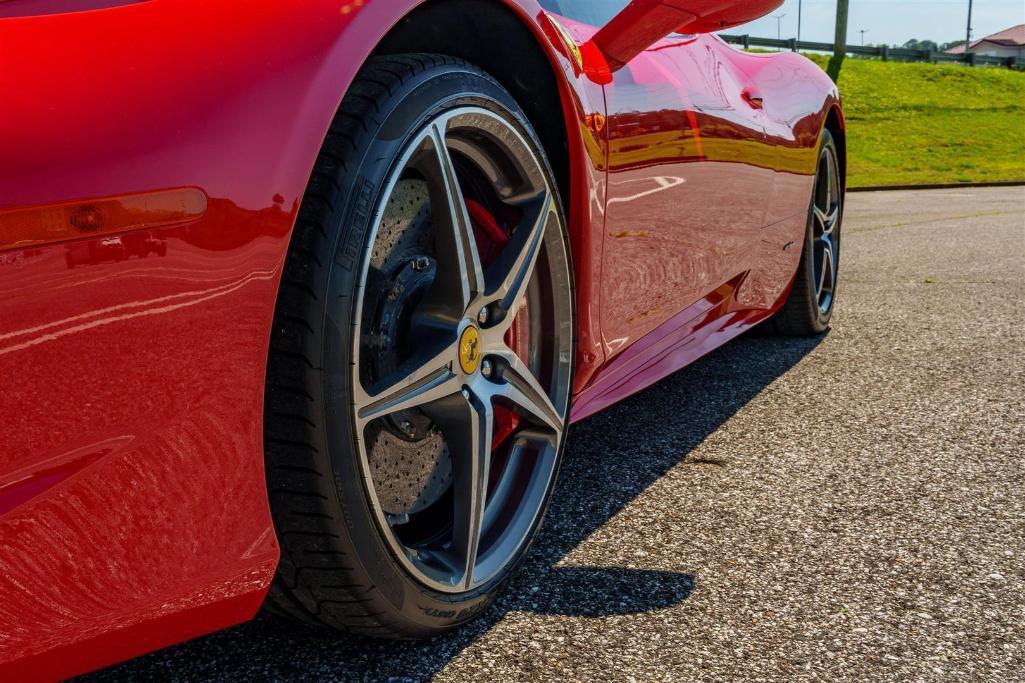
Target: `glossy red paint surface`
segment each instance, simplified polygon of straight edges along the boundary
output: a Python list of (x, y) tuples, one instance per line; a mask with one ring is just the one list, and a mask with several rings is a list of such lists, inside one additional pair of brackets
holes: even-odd
[[(838, 95), (828, 77), (796, 54), (758, 56), (741, 53), (714, 36), (673, 36), (663, 39), (615, 72), (605, 87), (609, 154), (605, 236), (600, 297), (605, 363), (574, 403), (573, 420), (583, 419), (693, 361), (771, 315), (785, 299), (799, 260), (811, 193), (819, 135), (830, 110), (839, 107)], [(761, 102), (755, 107), (752, 92)]]
[[(13, 93), (0, 108), (0, 213), (195, 187), (207, 198), (205, 210), (184, 221), (100, 234), (64, 235), (0, 249), (0, 596), (0, 680), (59, 677), (86, 671), (247, 619), (260, 606), (278, 557), (263, 475), (262, 415), (265, 362), (278, 278), (296, 211), (329, 121), (358, 68), (388, 30), (419, 3), (415, 0), (232, 3), (11, 0), (0, 14), (0, 92)], [(802, 228), (810, 190), (811, 150), (836, 95), (828, 81), (797, 56), (744, 57), (710, 37), (662, 40), (602, 83), (574, 53), (598, 29), (545, 13), (534, 0), (508, 1), (517, 18), (527, 24), (558, 75), (572, 174), (567, 202), (579, 306), (576, 420), (688, 363), (769, 314), (789, 285), (798, 251), (782, 249)], [(764, 96), (764, 109), (754, 110), (742, 96), (749, 86)]]

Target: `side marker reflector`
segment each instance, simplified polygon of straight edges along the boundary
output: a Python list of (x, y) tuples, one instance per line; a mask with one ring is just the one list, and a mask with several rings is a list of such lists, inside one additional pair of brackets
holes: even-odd
[(207, 210), (207, 195), (199, 188), (178, 188), (150, 192), (70, 202), (0, 210), (0, 251), (36, 247), (53, 243), (142, 229), (163, 227), (199, 219)]

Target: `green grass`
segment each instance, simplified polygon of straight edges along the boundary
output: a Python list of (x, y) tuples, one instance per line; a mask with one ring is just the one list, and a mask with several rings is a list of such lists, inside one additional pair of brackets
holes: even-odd
[[(884, 62), (851, 58), (845, 60), (839, 81), (848, 127), (850, 187), (885, 185), (1010, 181), (1025, 181), (1025, 72), (996, 68), (971, 68), (963, 66)], [(808, 55), (824, 68), (827, 57)]]

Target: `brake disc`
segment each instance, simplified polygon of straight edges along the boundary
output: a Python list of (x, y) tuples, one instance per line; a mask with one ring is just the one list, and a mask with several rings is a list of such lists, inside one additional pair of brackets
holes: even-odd
[[(368, 286), (378, 293), (370, 331), (365, 338), (376, 377), (383, 377), (395, 371), (416, 342), (405, 337), (412, 311), (433, 280), (435, 265), (430, 237), (431, 215), (428, 187), (423, 180), (400, 180), (393, 189), (380, 224), (371, 259)], [(399, 412), (379, 421), (374, 433), (368, 437), (368, 459), (379, 503), (385, 512), (392, 515), (415, 514), (436, 503), (452, 484), (452, 469), (449, 449), (441, 433), (420, 410)]]

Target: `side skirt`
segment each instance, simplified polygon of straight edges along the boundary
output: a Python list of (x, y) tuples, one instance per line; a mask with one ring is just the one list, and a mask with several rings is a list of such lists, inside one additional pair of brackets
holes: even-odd
[(736, 299), (736, 294), (748, 276), (747, 271), (719, 287), (666, 322), (627, 348), (596, 374), (594, 380), (574, 398), (570, 421), (575, 423), (640, 391), (697, 360), (771, 316), (789, 296), (792, 280), (774, 306), (768, 309), (743, 307)]

